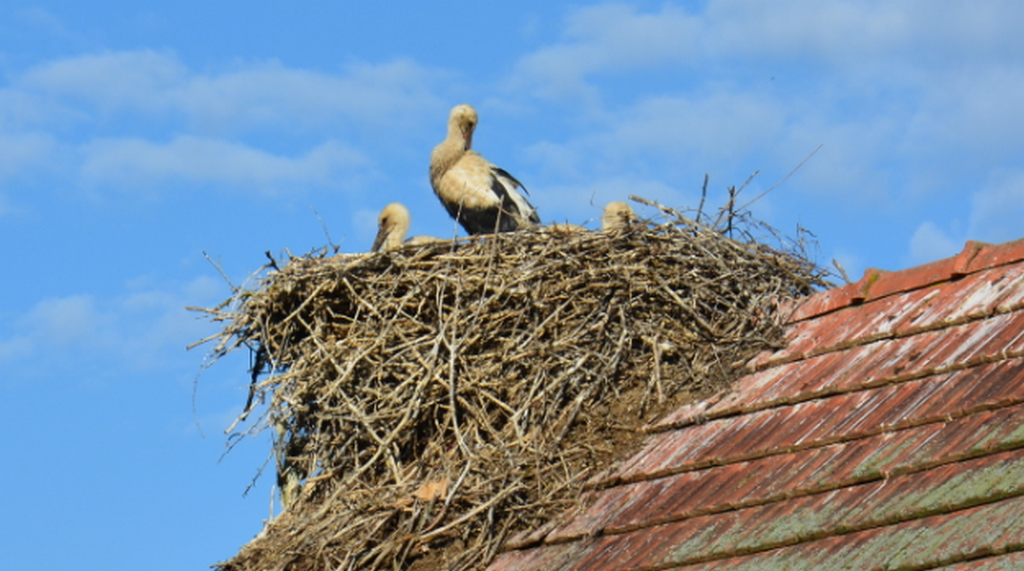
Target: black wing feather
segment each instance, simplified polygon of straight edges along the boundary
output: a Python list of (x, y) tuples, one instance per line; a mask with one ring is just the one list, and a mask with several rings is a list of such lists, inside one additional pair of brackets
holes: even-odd
[(492, 171), (498, 175), (507, 178), (513, 182), (515, 186), (523, 190), (523, 191), (528, 197), (529, 193), (522, 183), (509, 173), (505, 170), (499, 167), (492, 166)]
[[(506, 231), (498, 227), (499, 211), (497, 207), (478, 210), (465, 208), (461, 203), (444, 201), (438, 193), (439, 199), (451, 217), (457, 221), (469, 235), (473, 235)], [(502, 218), (509, 218), (507, 215)]]
[[(506, 211), (515, 213), (516, 217), (524, 215), (519, 209), (518, 205), (513, 201), (505, 186), (501, 184), (500, 177), (504, 177), (513, 183), (514, 187), (522, 191), (524, 196), (521, 197), (525, 203), (530, 206), (531, 211), (528, 219), (535, 224), (539, 224), (540, 220), (535, 208), (526, 198), (530, 194), (523, 184), (503, 169), (492, 166), (492, 188), (501, 200), (502, 206)], [(512, 230), (519, 229), (515, 224)]]
[[(521, 182), (503, 169), (492, 166), (490, 170), (490, 188), (499, 201), (494, 206), (477, 210), (466, 209), (461, 203), (445, 201), (435, 187), (435, 193), (451, 217), (459, 222), (466, 232), (471, 235), (499, 232), (512, 232), (519, 229), (519, 219), (522, 215), (517, 204), (513, 199), (508, 189), (502, 182), (501, 178), (508, 180), (527, 195), (529, 194)], [(539, 224), (539, 218), (534, 209), (528, 218), (533, 222)]]

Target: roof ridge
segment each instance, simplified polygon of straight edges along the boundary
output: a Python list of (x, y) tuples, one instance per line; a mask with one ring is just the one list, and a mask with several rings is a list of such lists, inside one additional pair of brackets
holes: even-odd
[(933, 284), (960, 278), (980, 271), (1024, 260), (1024, 238), (996, 245), (970, 240), (966, 242), (962, 251), (954, 256), (926, 264), (894, 272), (868, 267), (859, 281), (817, 293), (796, 304), (789, 319), (790, 323), (807, 320), (842, 308), (869, 302), (891, 295), (923, 288)]

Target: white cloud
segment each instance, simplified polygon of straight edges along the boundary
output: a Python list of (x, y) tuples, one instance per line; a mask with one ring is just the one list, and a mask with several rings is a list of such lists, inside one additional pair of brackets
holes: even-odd
[(409, 60), (397, 60), (379, 65), (356, 63), (346, 66), (339, 75), (299, 69), (291, 69), (272, 61), (217, 75), (192, 77), (169, 96), (171, 106), (187, 114), (196, 129), (218, 131), (226, 129), (239, 130), (259, 124), (288, 129), (319, 130), (345, 122), (385, 129), (400, 125), (425, 112), (443, 106), (433, 91), (434, 85), (447, 74), (422, 67)]
[(855, 66), (883, 54), (889, 54), (907, 44), (915, 15), (905, 4), (866, 2), (819, 2), (804, 0), (774, 4), (745, 0), (719, 0), (709, 3), (701, 31), (703, 55), (717, 59), (748, 58), (790, 58)]
[(20, 87), (7, 87), (0, 90), (0, 129), (12, 132), (31, 131), (43, 129), (66, 131), (70, 126), (80, 124), (89, 120), (89, 115), (85, 110), (72, 108), (53, 97)]
[(954, 239), (932, 222), (927, 220), (918, 226), (910, 240), (910, 253), (914, 264), (920, 264), (930, 262), (954, 255), (962, 249), (964, 241)]
[(9, 84), (0, 91), (0, 179), (24, 173), (77, 175), (91, 191), (106, 185), (140, 189), (163, 188), (170, 182), (268, 189), (304, 185), (358, 188), (361, 181), (378, 175), (370, 170), (364, 147), (393, 149), (403, 145), (392, 133), (430, 125), (427, 119), (444, 107), (434, 90), (449, 74), (403, 59), (377, 64), (354, 62), (335, 72), (290, 68), (275, 61), (238, 64), (231, 69), (204, 73), (191, 69), (171, 52), (140, 50), (93, 53), (52, 61), (13, 75)]
[(711, 94), (694, 97), (656, 97), (643, 100), (627, 112), (610, 135), (614, 146), (646, 154), (660, 154), (673, 158), (680, 155), (720, 161), (732, 157), (742, 156), (753, 150), (765, 148), (779, 139), (786, 119), (787, 111), (782, 105), (768, 97), (751, 93), (717, 91)]
[(126, 188), (149, 188), (167, 181), (180, 180), (262, 190), (274, 190), (290, 184), (330, 185), (338, 182), (337, 173), (366, 167), (367, 159), (358, 152), (336, 141), (328, 141), (298, 157), (283, 157), (235, 143), (189, 136), (180, 136), (165, 144), (157, 144), (143, 139), (105, 139), (91, 142), (83, 149), (82, 175), (84, 180), (93, 185), (110, 185)]
[(950, 62), (982, 57), (1021, 58), (1011, 52), (1024, 46), (1014, 23), (1024, 16), (1024, 6), (1010, 0), (970, 4), (949, 0), (920, 0), (896, 3), (874, 0), (854, 2), (821, 2), (813, 0), (799, 0), (782, 3), (766, 3), (755, 0), (716, 0), (709, 3), (700, 30), (706, 57), (778, 57), (803, 59), (856, 68), (896, 57), (922, 65), (947, 66)]
[(596, 128), (566, 143), (547, 141), (532, 146), (527, 152), (530, 157), (541, 162), (547, 171), (567, 175), (585, 172), (619, 171), (639, 162), (666, 161), (678, 165), (683, 161), (700, 169), (723, 163), (735, 164), (753, 151), (769, 148), (780, 140), (787, 118), (788, 110), (776, 101), (749, 93), (717, 92), (707, 95), (646, 98), (618, 112), (609, 112)]
[(969, 226), (971, 239), (996, 243), (1024, 238), (1024, 170), (1011, 170), (998, 173), (986, 188), (972, 196)]
[[(22, 105), (45, 104), (62, 110), (65, 117), (73, 116), (81, 120), (91, 119), (95, 109), (101, 119), (120, 113), (134, 113), (152, 121), (169, 114), (184, 117), (194, 131), (216, 133), (245, 131), (257, 128), (322, 131), (345, 121), (363, 125), (392, 126), (408, 120), (410, 116), (441, 105), (433, 89), (448, 74), (424, 67), (404, 58), (380, 64), (352, 63), (336, 73), (289, 68), (276, 61), (249, 63), (224, 72), (203, 74), (191, 70), (172, 53), (142, 50), (88, 54), (47, 63), (18, 76), (4, 96), (13, 101), (28, 98)], [(35, 113), (36, 121), (46, 120)]]
[(562, 43), (542, 48), (522, 58), (517, 64), (512, 85), (532, 87), (538, 95), (558, 97), (577, 94), (583, 88), (582, 81), (592, 73), (642, 68), (666, 63), (686, 61), (694, 57), (694, 44), (699, 28), (699, 21), (682, 10), (667, 3), (659, 13), (641, 14), (631, 7), (621, 4), (605, 4), (575, 10), (568, 15)]
[(53, 137), (47, 134), (35, 132), (23, 133), (6, 133), (0, 132), (0, 181), (46, 166), (54, 167), (53, 162), (58, 154), (58, 144)]
[[(560, 39), (520, 58), (511, 84), (543, 97), (556, 97), (573, 104), (567, 112), (578, 129), (569, 140), (547, 139), (530, 147), (528, 155), (543, 166), (545, 174), (571, 182), (613, 174), (670, 183), (710, 171), (715, 179), (741, 179), (754, 169), (790, 170), (820, 145), (824, 146), (791, 184), (801, 192), (896, 213), (937, 195), (954, 196), (963, 181), (1020, 156), (1024, 143), (1024, 116), (1016, 111), (1024, 95), (1024, 39), (1012, 23), (1024, 17), (1024, 4), (1006, 1), (977, 5), (946, 1), (824, 3), (806, 0), (778, 4), (747, 0), (714, 0), (698, 7), (664, 4), (650, 11), (627, 3), (579, 7), (569, 13)], [(632, 81), (642, 82), (642, 88), (629, 89)]]
[[(199, 320), (197, 315), (186, 310), (185, 305), (212, 307), (228, 295), (227, 288), (211, 276), (202, 276), (185, 283), (155, 285), (146, 281), (113, 297), (100, 297), (90, 294), (75, 294), (41, 300), (23, 314), (8, 320), (4, 329), (4, 337), (0, 337), (0, 363), (8, 369), (30, 365), (34, 369), (70, 367), (84, 369), (102, 362), (106, 368), (149, 369), (158, 368), (167, 362), (189, 358), (184, 351), (185, 346), (209, 334), (212, 326)], [(140, 287), (146, 283), (157, 287)]]
[[(80, 346), (86, 348), (94, 348), (110, 344), (111, 338), (111, 317), (98, 310), (94, 296), (84, 294), (79, 294), (60, 298), (49, 298), (41, 300), (17, 321), (21, 326), (22, 333), (0, 343), (16, 346), (28, 353), (46, 350), (61, 351), (70, 346)], [(23, 357), (27, 355), (9, 353), (8, 357)]]
[(764, 141), (767, 158), (771, 160), (771, 164), (787, 170), (794, 168), (807, 159), (796, 174), (795, 179), (804, 193), (828, 198), (836, 204), (856, 204), (889, 207), (892, 200), (889, 168), (894, 162), (903, 160), (894, 156), (894, 140), (899, 138), (900, 126), (892, 117), (875, 116), (858, 121), (835, 115), (823, 115), (812, 110), (803, 112), (797, 107), (779, 130), (777, 140)]
[(1015, 24), (1024, 18), (1024, 5), (1010, 0), (970, 4), (948, 0), (924, 0), (896, 3), (872, 0), (856, 2), (821, 2), (814, 0), (767, 3), (757, 0), (713, 0), (700, 9), (687, 9), (668, 2), (654, 11), (644, 11), (633, 5), (616, 3), (576, 8), (568, 13), (561, 40), (523, 56), (516, 65), (511, 84), (545, 97), (596, 98), (595, 86), (587, 81), (599, 75), (645, 72), (660, 68), (676, 68), (686, 77), (727, 77), (738, 72), (753, 77), (783, 74), (789, 82), (826, 81), (834, 88), (841, 84), (844, 94), (890, 86), (920, 85), (934, 79), (928, 73), (976, 67), (979, 62), (1018, 65), (1024, 61), (1024, 39)]
[(34, 347), (34, 344), (31, 338), (25, 335), (15, 335), (5, 339), (0, 339), (0, 363), (22, 357), (31, 353)]
[(1024, 145), (1024, 116), (1017, 111), (1024, 96), (1024, 67), (1007, 67), (997, 64), (979, 65), (971, 68), (955, 69), (936, 74), (922, 90), (917, 109), (910, 119), (905, 148), (911, 156), (932, 158), (937, 150), (941, 152), (953, 149), (992, 159), (1010, 158), (1017, 160)]
[(168, 106), (168, 96), (189, 80), (189, 70), (170, 54), (145, 50), (133, 52), (108, 52), (84, 55), (47, 63), (28, 71), (17, 80), (16, 86), (23, 90), (58, 98), (84, 101), (96, 106), (100, 111), (108, 113), (125, 108), (134, 108), (149, 112), (162, 111)]
[(11, 18), (8, 22), (10, 28), (16, 28), (19, 32), (31, 34), (38, 38), (43, 37), (50, 39), (57, 38), (76, 42), (80, 42), (85, 39), (69, 29), (61, 20), (51, 12), (39, 7), (26, 7), (12, 11)]
[(755, 157), (770, 157), (783, 173), (794, 167), (821, 143), (812, 137), (823, 135), (819, 132), (796, 137), (793, 124), (802, 121), (796, 109), (774, 99), (741, 92), (716, 91), (710, 94), (650, 97), (617, 111), (607, 113), (605, 119), (586, 132), (566, 142), (544, 141), (528, 147), (526, 156), (540, 166), (546, 180), (556, 179), (571, 184), (600, 184), (609, 179), (629, 179), (633, 185), (654, 184), (699, 188), (704, 173), (711, 173), (714, 187), (738, 185), (763, 164), (751, 166)]

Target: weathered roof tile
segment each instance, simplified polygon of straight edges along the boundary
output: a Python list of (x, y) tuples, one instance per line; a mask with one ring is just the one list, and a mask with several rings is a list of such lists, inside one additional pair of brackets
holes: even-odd
[(1017, 552), (984, 554), (979, 558), (974, 560), (948, 566), (943, 568), (943, 571), (1018, 571), (1024, 568), (1024, 552)]
[(868, 271), (860, 282), (814, 296), (793, 309), (786, 348), (757, 356), (729, 394), (682, 408), (648, 427), (648, 442), (636, 455), (590, 480), (583, 505), (541, 531), (519, 537), (490, 567), (495, 570), (715, 570), (920, 569), (941, 567), (955, 571), (1024, 568), (1024, 242), (993, 246), (970, 242), (958, 256), (901, 272)]

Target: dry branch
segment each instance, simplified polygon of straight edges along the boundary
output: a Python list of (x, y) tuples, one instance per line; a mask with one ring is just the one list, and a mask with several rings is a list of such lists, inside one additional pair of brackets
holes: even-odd
[[(243, 345), (257, 351), (253, 390), (261, 412), (248, 431), (275, 427), (279, 482), (290, 505), (233, 559), (218, 566), (224, 571), (354, 569), (406, 569), (418, 561), (421, 567), (458, 570), (480, 568), (512, 533), (534, 528), (575, 502), (587, 478), (612, 460), (624, 437), (635, 441), (635, 429), (665, 407), (727, 387), (739, 363), (781, 341), (781, 318), (775, 311), (780, 301), (805, 295), (826, 284), (824, 272), (806, 259), (801, 244), (788, 243), (768, 229), (732, 212), (719, 217), (719, 228), (704, 226), (671, 209), (642, 200), (660, 210), (659, 223), (645, 220), (620, 233), (528, 231), (361, 256), (304, 255), (261, 277), (251, 291), (237, 290), (230, 304), (207, 312), (225, 326), (212, 353), (215, 358)], [(722, 235), (728, 227), (739, 240)]]

